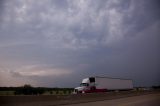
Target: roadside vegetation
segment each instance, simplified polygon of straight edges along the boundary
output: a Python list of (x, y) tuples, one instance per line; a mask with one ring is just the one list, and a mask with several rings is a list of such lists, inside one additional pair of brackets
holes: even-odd
[(55, 88), (39, 87), (32, 87), (31, 85), (27, 84), (23, 85), (25, 86), (17, 87), (0, 87), (0, 95), (68, 95), (72, 93), (73, 92), (73, 88)]

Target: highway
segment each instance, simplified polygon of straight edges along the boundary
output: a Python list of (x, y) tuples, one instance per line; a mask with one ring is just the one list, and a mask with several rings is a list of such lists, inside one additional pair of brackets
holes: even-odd
[(160, 93), (156, 94), (150, 94), (138, 96), (129, 97), (117, 99), (109, 100), (99, 101), (84, 103), (75, 104), (67, 105), (64, 106), (160, 106)]

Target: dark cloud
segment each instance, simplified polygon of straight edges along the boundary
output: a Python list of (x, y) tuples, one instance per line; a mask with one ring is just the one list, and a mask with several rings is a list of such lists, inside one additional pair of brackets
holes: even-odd
[[(40, 1), (29, 0), (23, 1), (17, 0), (15, 1), (4, 1), (0, 3), (2, 6), (0, 11), (2, 14), (0, 18), (1, 23), (0, 28), (0, 67), (3, 67), (0, 72), (1, 80), (0, 85), (15, 85), (27, 83), (30, 83), (36, 86), (44, 86), (73, 87), (77, 85), (82, 78), (95, 75), (115, 77), (129, 78), (134, 80), (136, 86), (145, 86), (158, 85), (160, 81), (159, 76), (160, 62), (159, 53), (160, 55), (159, 42), (160, 13), (159, 0), (143, 0), (139, 1), (127, 0), (129, 1), (121, 0), (122, 1), (114, 0), (106, 0), (96, 1), (88, 0), (84, 1), (66, 0), (58, 0), (50, 1), (52, 0)], [(8, 83), (3, 83), (8, 77)], [(11, 71), (3, 71), (7, 69)], [(13, 79), (15, 83), (11, 83)]]
[(4, 0), (1, 0), (0, 3), (0, 16), (2, 16), (4, 5)]

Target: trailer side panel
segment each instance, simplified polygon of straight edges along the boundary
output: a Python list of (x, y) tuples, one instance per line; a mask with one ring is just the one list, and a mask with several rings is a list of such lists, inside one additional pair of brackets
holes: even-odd
[(120, 89), (118, 90), (125, 89), (133, 89), (133, 84), (132, 80), (124, 79), (117, 79), (113, 78), (101, 77), (95, 77), (96, 88), (99, 89), (104, 89), (105, 88), (109, 90), (113, 90)]

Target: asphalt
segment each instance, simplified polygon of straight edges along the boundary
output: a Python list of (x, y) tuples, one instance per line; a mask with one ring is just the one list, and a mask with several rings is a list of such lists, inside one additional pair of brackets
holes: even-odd
[(160, 106), (160, 93), (158, 94), (152, 94), (137, 96), (123, 98), (110, 100), (99, 101), (84, 103), (75, 104), (67, 105), (64, 106)]

